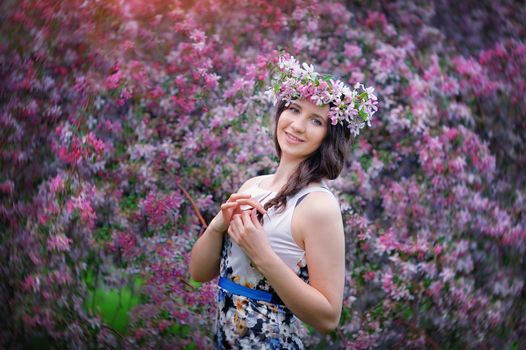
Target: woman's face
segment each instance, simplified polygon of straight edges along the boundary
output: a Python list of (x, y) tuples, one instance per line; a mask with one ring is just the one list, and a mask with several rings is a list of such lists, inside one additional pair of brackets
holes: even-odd
[(291, 102), (289, 106), (282, 112), (278, 120), (277, 129), (277, 139), (282, 152), (282, 158), (284, 155), (294, 158), (305, 159), (319, 148), (323, 141), (328, 131), (328, 116), (329, 106), (327, 105), (321, 107), (307, 100), (297, 100)]

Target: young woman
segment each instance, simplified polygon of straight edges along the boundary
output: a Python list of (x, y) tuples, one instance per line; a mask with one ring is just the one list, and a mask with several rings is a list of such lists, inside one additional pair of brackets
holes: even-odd
[[(294, 59), (280, 60), (281, 73), (273, 86), (279, 86), (278, 97), (280, 101), (275, 116), (274, 142), (280, 160), (275, 174), (251, 178), (221, 206), (221, 210), (213, 219), (205, 232), (193, 246), (190, 270), (193, 280), (206, 282), (220, 275), (215, 336), (216, 348), (257, 349), (303, 349), (303, 344), (298, 332), (298, 318), (324, 334), (336, 328), (340, 320), (344, 286), (345, 265), (344, 230), (338, 201), (324, 184), (323, 180), (336, 178), (342, 169), (351, 133), (349, 123), (352, 112), (350, 99), (345, 99), (352, 90), (337, 90), (345, 87), (338, 82), (323, 83), (310, 66), (300, 67)], [(299, 78), (297, 84), (291, 86), (291, 78)], [(367, 94), (369, 101), (375, 96)]]

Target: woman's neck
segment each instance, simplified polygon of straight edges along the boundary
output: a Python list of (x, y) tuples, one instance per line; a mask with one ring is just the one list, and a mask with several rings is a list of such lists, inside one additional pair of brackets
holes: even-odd
[(276, 171), (269, 185), (273, 188), (281, 189), (287, 182), (298, 166), (304, 159), (292, 159), (282, 156), (280, 162)]

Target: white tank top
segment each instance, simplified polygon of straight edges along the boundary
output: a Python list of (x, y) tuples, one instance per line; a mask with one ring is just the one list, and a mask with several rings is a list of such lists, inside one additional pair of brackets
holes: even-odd
[[(326, 188), (321, 186), (310, 186), (301, 190), (295, 195), (288, 198), (286, 208), (282, 211), (276, 212), (275, 208), (270, 208), (267, 213), (263, 218), (263, 227), (267, 235), (270, 245), (273, 250), (285, 263), (289, 267), (296, 272), (298, 269), (298, 264), (305, 256), (305, 252), (293, 239), (291, 227), (293, 212), (299, 200), (303, 199), (306, 194), (313, 192), (326, 192), (332, 194), (332, 192)], [(229, 261), (235, 281), (243, 285), (252, 286), (257, 285), (260, 280), (264, 278), (258, 270), (251, 266), (250, 261), (247, 256), (233, 240), (230, 252)], [(260, 187), (262, 180), (248, 188), (243, 193), (251, 194), (252, 198), (264, 204), (278, 193)], [(332, 197), (337, 201), (336, 197)]]

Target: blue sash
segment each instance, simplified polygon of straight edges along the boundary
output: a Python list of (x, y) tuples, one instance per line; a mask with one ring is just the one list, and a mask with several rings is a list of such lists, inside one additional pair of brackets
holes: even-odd
[(229, 279), (222, 277), (220, 277), (218, 285), (225, 290), (233, 294), (244, 296), (251, 299), (259, 301), (264, 301), (270, 303), (276, 304), (283, 305), (283, 303), (277, 294), (267, 292), (262, 290), (258, 290), (243, 286), (234, 282)]

